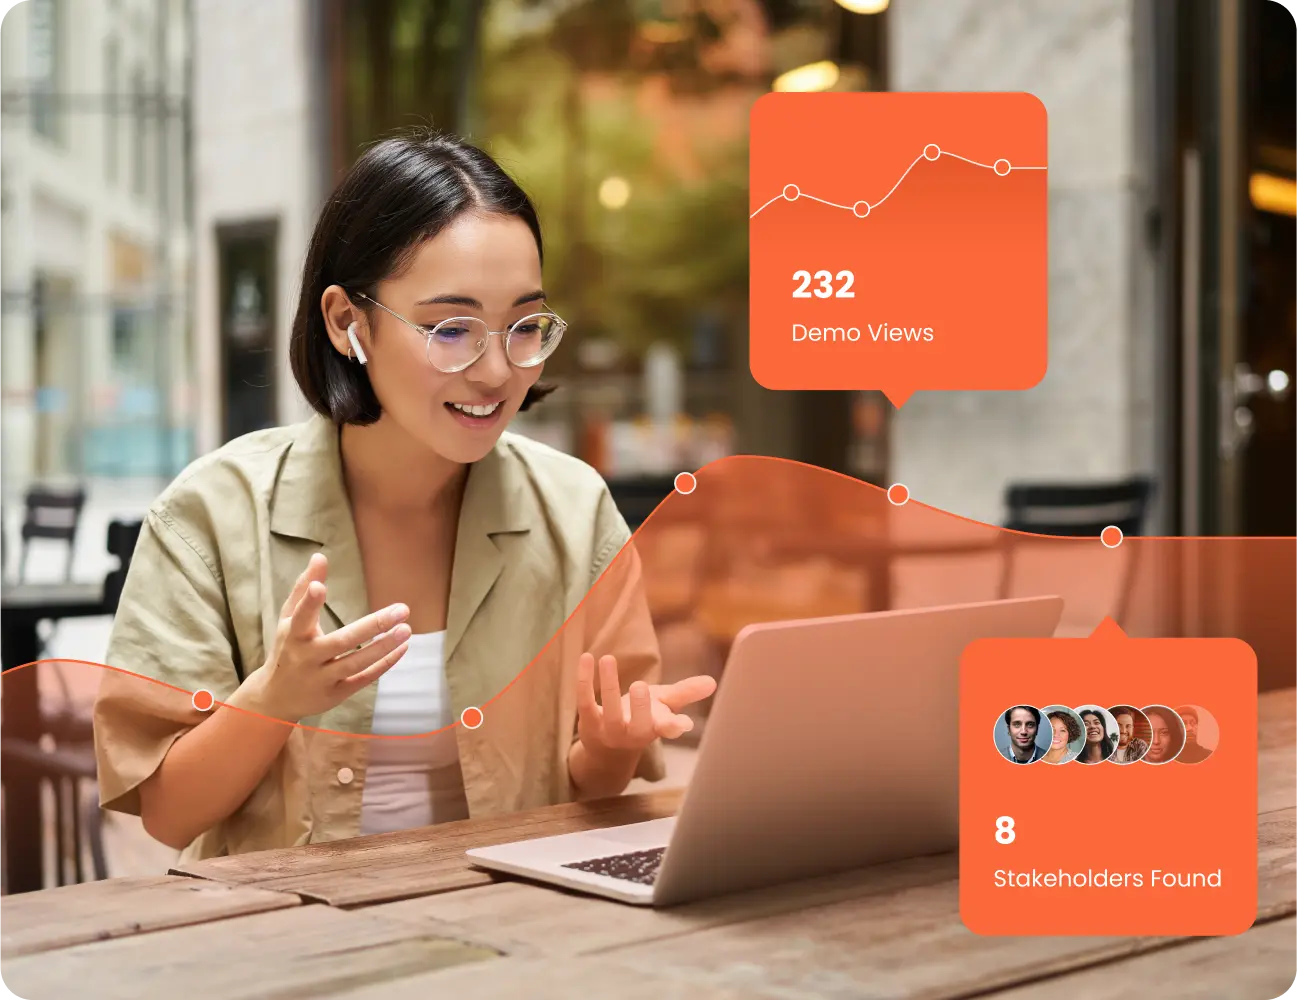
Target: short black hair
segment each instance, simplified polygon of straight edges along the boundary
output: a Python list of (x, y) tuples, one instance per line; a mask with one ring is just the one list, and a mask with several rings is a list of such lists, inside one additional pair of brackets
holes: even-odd
[(1025, 710), (1031, 713), (1038, 728), (1040, 724), (1040, 713), (1038, 709), (1028, 705), (1015, 705), (1004, 713), (1004, 721), (1007, 729), (1010, 724), (1011, 716), (1012, 712), (1020, 709)]
[[(376, 284), (403, 269), (423, 241), (434, 237), (464, 213), (472, 211), (517, 217), (529, 226), (543, 262), (543, 243), (537, 211), (527, 194), (488, 153), (458, 137), (433, 130), (421, 130), (381, 140), (366, 149), (332, 193), (322, 211), (309, 244), (290, 344), (290, 363), (295, 378), (310, 406), (336, 423), (371, 424), (379, 419), (382, 410), (364, 368), (340, 355), (328, 337), (320, 302), (326, 288), (337, 284), (347, 291), (358, 308), (371, 309), (356, 293), (376, 298)], [(520, 409), (525, 410), (556, 388), (539, 381), (528, 390)]]

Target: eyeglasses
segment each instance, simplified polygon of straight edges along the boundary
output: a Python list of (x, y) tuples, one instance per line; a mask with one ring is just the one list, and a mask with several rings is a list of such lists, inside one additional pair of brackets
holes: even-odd
[(535, 313), (519, 319), (504, 331), (491, 331), (487, 323), (476, 317), (453, 317), (439, 322), (431, 327), (415, 323), (363, 293), (356, 292), (356, 296), (373, 304), (422, 334), (426, 339), (425, 351), (428, 362), (437, 370), (448, 374), (466, 370), (485, 354), (491, 336), (503, 336), (506, 354), (511, 364), (521, 368), (533, 367), (541, 363), (554, 352), (568, 325), (555, 314), (548, 312)]

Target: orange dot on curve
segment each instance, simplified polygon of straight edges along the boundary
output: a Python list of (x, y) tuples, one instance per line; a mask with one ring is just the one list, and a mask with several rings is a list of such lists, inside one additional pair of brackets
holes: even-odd
[(214, 697), (211, 692), (204, 689), (199, 689), (192, 694), (192, 702), (193, 706), (196, 710), (205, 712), (210, 710), (214, 704)]
[(898, 483), (891, 485), (888, 489), (887, 494), (889, 501), (895, 505), (904, 505), (908, 500), (910, 496), (909, 489), (903, 484)]
[(474, 706), (471, 706), (464, 709), (461, 715), (461, 723), (468, 729), (475, 729), (481, 726), (484, 719), (484, 715), (481, 709)]
[(1121, 544), (1123, 538), (1123, 534), (1120, 528), (1113, 525), (1109, 525), (1102, 530), (1100, 538), (1105, 547), (1114, 548)]

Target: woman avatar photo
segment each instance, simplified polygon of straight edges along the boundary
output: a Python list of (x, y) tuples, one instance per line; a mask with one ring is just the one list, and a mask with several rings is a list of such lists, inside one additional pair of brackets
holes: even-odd
[(1074, 760), (1084, 747), (1085, 733), (1084, 726), (1078, 714), (1067, 706), (1057, 705), (1044, 708), (1045, 716), (1052, 728), (1050, 748), (1042, 759), (1046, 763), (1061, 764)]
[(1085, 742), (1077, 760), (1082, 763), (1091, 764), (1100, 763), (1110, 759), (1116, 748), (1119, 739), (1117, 723), (1107, 710), (1097, 705), (1087, 705), (1077, 708), (1085, 732)]

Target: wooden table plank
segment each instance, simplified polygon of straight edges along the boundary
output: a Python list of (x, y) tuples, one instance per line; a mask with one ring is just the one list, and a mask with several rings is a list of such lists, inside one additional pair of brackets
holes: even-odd
[(489, 819), (460, 821), (437, 826), (294, 848), (212, 859), (173, 867), (173, 873), (300, 894), (308, 899), (338, 906), (364, 905), (489, 884), (493, 877), (471, 866), (464, 852), (470, 847), (632, 823), (674, 815), (682, 792), (679, 788), (632, 796), (623, 796), (590, 803), (573, 803)]
[(1258, 698), (1258, 738), (1259, 748), (1285, 747), (1292, 748), (1297, 746), (1297, 688), (1286, 688), (1261, 693)]
[[(1135, 957), (1118, 965), (1097, 967), (1052, 980), (1048, 987), (1050, 994), (1068, 1000), (1151, 1000), (1158, 997), (1175, 997), (1181, 1000), (1217, 1000), (1221, 997), (1267, 1000), (1283, 995), (1297, 976), (1297, 950), (1293, 949), (1297, 933), (1297, 919), (1289, 918), (1262, 925), (1238, 937), (1196, 939), (1161, 952)], [(1042, 996), (1040, 983), (989, 994), (997, 1000), (1026, 1000)]]
[(872, 979), (866, 984), (842, 979), (829, 970), (808, 976), (805, 983), (765, 986), (758, 966), (736, 964), (701, 981), (663, 966), (652, 970), (625, 965), (614, 955), (573, 958), (509, 958), (481, 965), (461, 966), (332, 995), (334, 1000), (421, 1000), (442, 996), (470, 996), (477, 1000), (511, 1000), (522, 995), (532, 1000), (564, 1000), (576, 996), (615, 996), (629, 1000), (852, 1000), (859, 998), (989, 997), (995, 1000), (1027, 1000), (1048, 995), (1073, 1000), (1159, 1000), (1164, 997), (1211, 1000), (1226, 996), (1246, 1000), (1264, 1000), (1281, 995), (1293, 980), (1295, 920), (1291, 917), (1261, 926), (1239, 937), (1194, 939), (1179, 944), (1156, 947), (1113, 964), (1103, 964), (998, 992), (962, 990), (949, 994), (899, 986), (887, 979)]
[(496, 951), (430, 934), (410, 924), (360, 912), (310, 905), (207, 924), (75, 946), (51, 953), (4, 960), (4, 983), (16, 994), (36, 1000), (76, 1000), (89, 994), (99, 1000), (136, 1000), (140, 997), (182, 997), (186, 1000), (279, 1000), (286, 997), (315, 997), (370, 984), (378, 985), (458, 964), (495, 959)]
[(436, 1000), (461, 997), (473, 1000), (565, 1000), (584, 997), (614, 1000), (752, 1000), (752, 993), (741, 987), (725, 987), (674, 978), (670, 973), (635, 971), (606, 958), (511, 958), (457, 967), (331, 995), (329, 1000)]
[(895, 893), (914, 887), (952, 882), (959, 875), (957, 854), (915, 859), (739, 893), (664, 909), (627, 906), (598, 898), (518, 881), (507, 881), (474, 890), (422, 897), (365, 909), (394, 919), (407, 920), (495, 947), (513, 956), (572, 956), (596, 953), (620, 946), (695, 933), (699, 931), (882, 893)]
[(106, 880), (5, 897), (0, 905), (0, 956), (6, 961), (15, 957), (74, 945), (301, 905), (298, 896), (173, 876), (149, 876)]
[[(498, 948), (514, 957), (562, 959), (598, 954), (634, 971), (628, 977), (666, 973), (711, 989), (743, 988), (755, 995), (820, 996), (819, 990), (841, 990), (843, 995), (959, 997), (1175, 945), (1174, 938), (1000, 937), (974, 935), (960, 923), (956, 855), (910, 861), (658, 911), (626, 907), (600, 899), (514, 883), (366, 909)], [(1297, 911), (1297, 811), (1296, 807), (1262, 818), (1259, 827), (1259, 923), (1287, 918)], [(766, 980), (745, 978), (764, 968), (772, 971)]]

